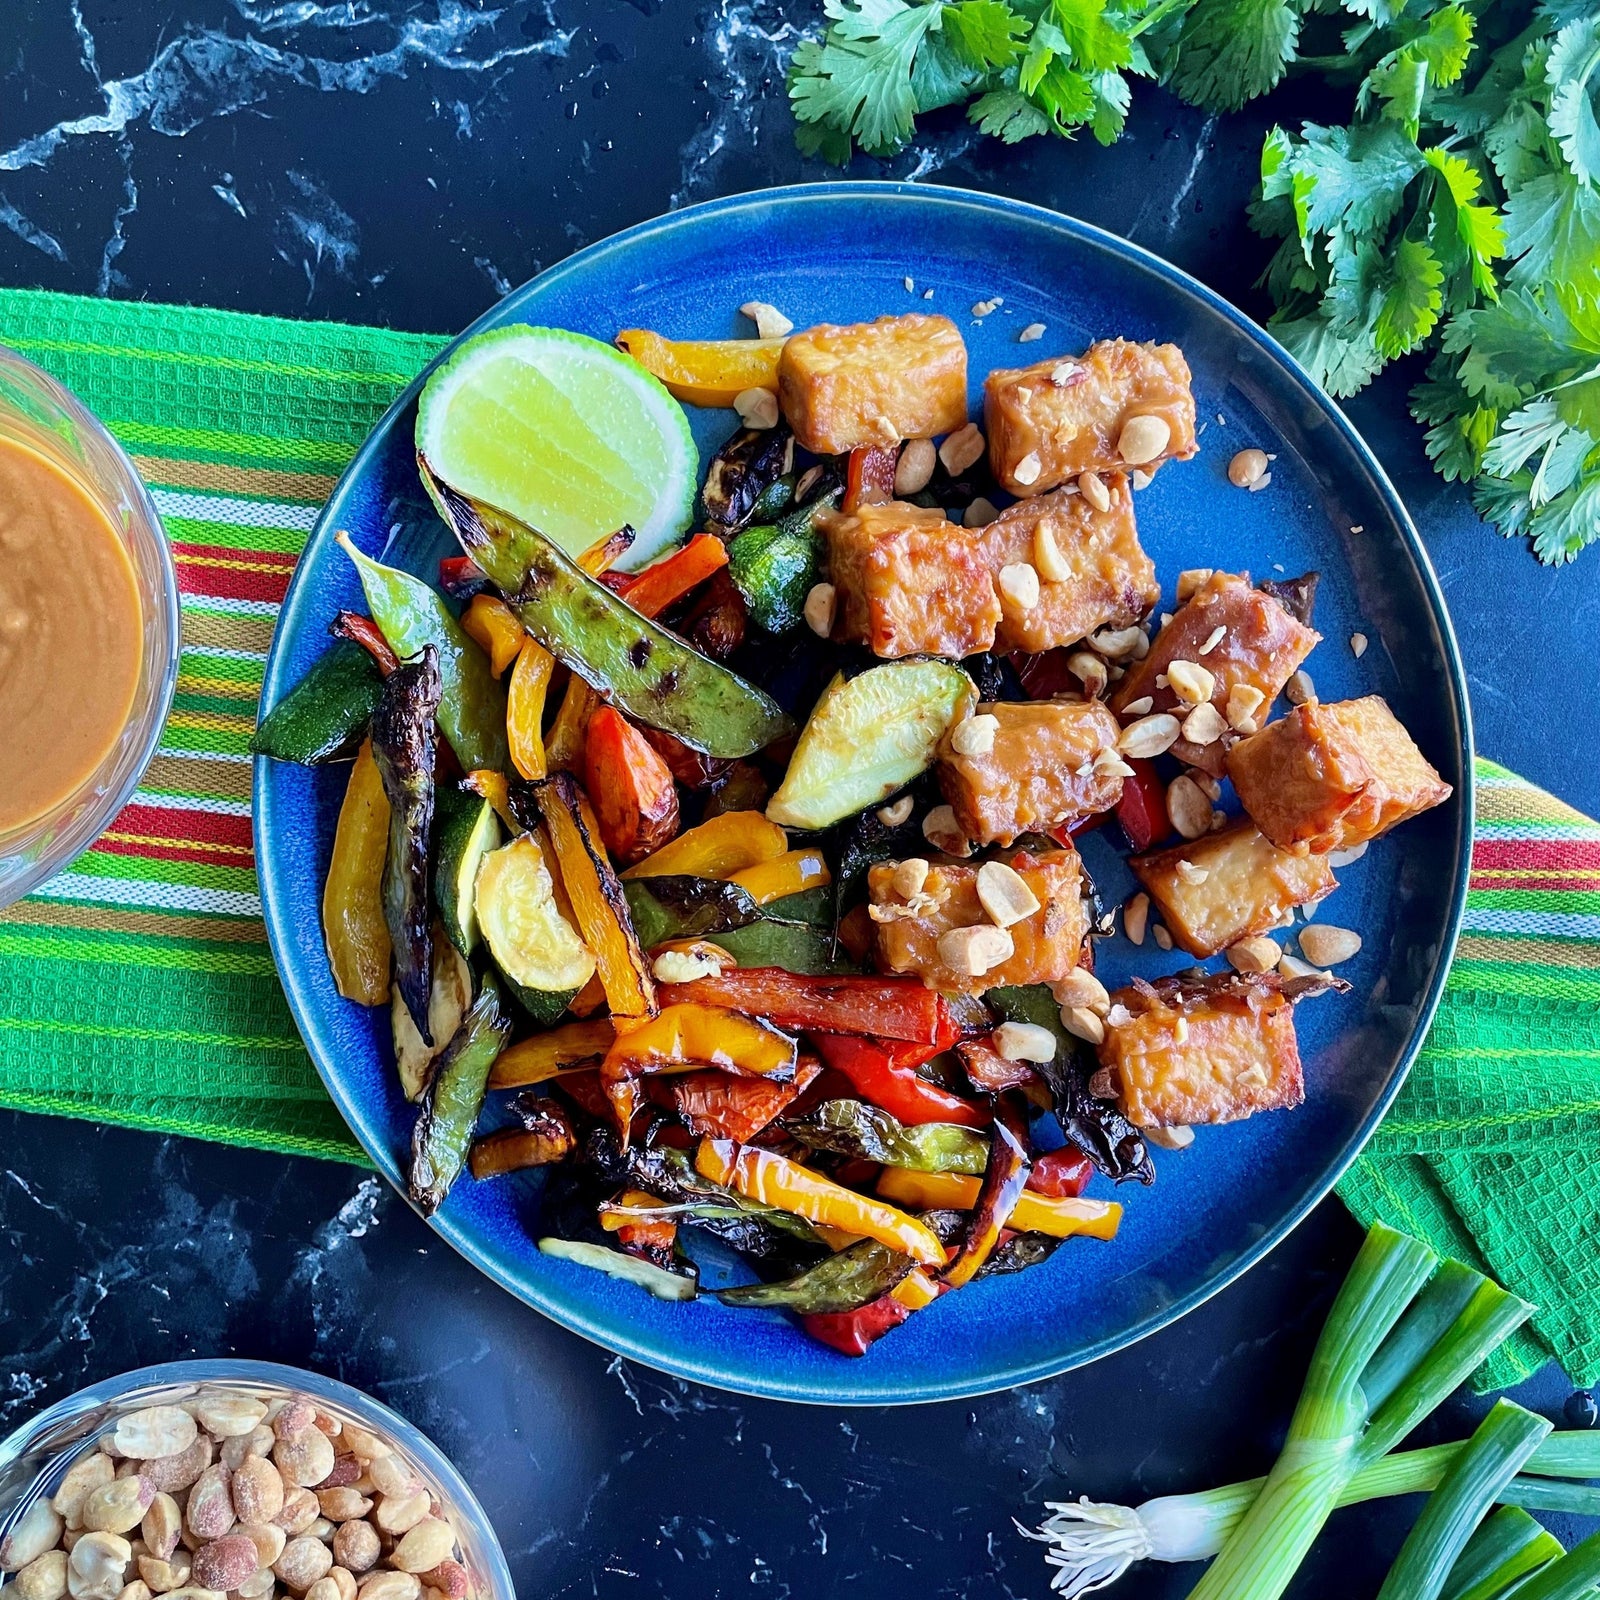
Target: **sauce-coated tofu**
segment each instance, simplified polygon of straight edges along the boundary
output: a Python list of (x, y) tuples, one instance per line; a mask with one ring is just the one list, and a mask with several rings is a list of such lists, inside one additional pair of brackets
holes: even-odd
[(999, 725), (991, 749), (964, 756), (952, 746), (952, 733), (947, 733), (939, 750), (938, 770), (941, 787), (967, 837), (979, 843), (1008, 845), (1024, 832), (1044, 832), (1114, 808), (1121, 797), (1123, 778), (1093, 765), (1100, 752), (1115, 749), (1120, 729), (1116, 719), (1100, 701), (1030, 701), (981, 704), (977, 712), (995, 717)]
[(855, 514), (829, 514), (817, 519), (829, 546), (830, 577), (838, 596), (833, 638), (840, 641), (864, 643), (881, 658), (928, 654), (958, 658), (992, 649), (1001, 608), (976, 532), (948, 521), (941, 512), (896, 501), (881, 505), (862, 505)]
[(960, 332), (949, 318), (937, 315), (911, 314), (846, 326), (824, 324), (789, 336), (777, 366), (780, 407), (801, 446), (818, 454), (841, 454), (862, 446), (891, 446), (904, 439), (935, 437), (959, 429), (967, 423), (967, 354)]
[[(1034, 566), (1040, 578), (1040, 601), (1026, 612), (1009, 596), (1001, 595), (1002, 619), (997, 632), (997, 648), (1035, 653), (1078, 642), (1102, 627), (1121, 628), (1136, 622), (1161, 598), (1154, 566), (1138, 542), (1133, 511), (1133, 495), (1125, 480), (1117, 476), (1107, 481), (1111, 509), (1100, 513), (1081, 495), (1065, 490), (1019, 501), (981, 530), (982, 545), (996, 578), (1005, 565), (1025, 563)], [(1067, 571), (1051, 579), (1050, 549)]]
[(1247, 820), (1166, 851), (1133, 857), (1129, 864), (1155, 903), (1175, 943), (1195, 957), (1206, 958), (1246, 938), (1272, 930), (1289, 911), (1329, 892), (1338, 885), (1324, 855), (1314, 855), (1300, 846), (1291, 851), (1276, 846)]
[(1051, 982), (1066, 977), (1078, 964), (1088, 929), (1082, 905), (1081, 860), (1073, 849), (1031, 854), (1020, 851), (1006, 858), (1039, 902), (1039, 910), (1008, 928), (1014, 951), (1007, 960), (979, 975), (956, 969), (941, 958), (938, 947), (941, 936), (956, 929), (990, 925), (977, 891), (977, 867), (963, 864), (931, 864), (920, 894), (908, 903), (893, 887), (897, 863), (873, 865), (868, 874), (869, 912), (877, 926), (877, 964), (887, 972), (919, 975), (928, 986), (948, 994), (978, 994), (997, 986)]
[(1171, 711), (1179, 699), (1168, 683), (1156, 684), (1174, 660), (1193, 661), (1216, 680), (1211, 702), (1223, 710), (1235, 685), (1254, 688), (1264, 697), (1256, 721), (1264, 721), (1268, 708), (1322, 636), (1297, 621), (1277, 599), (1251, 586), (1246, 577), (1215, 571), (1157, 634), (1147, 655), (1127, 672), (1110, 702), (1119, 713), (1133, 701), (1149, 696), (1155, 712)]
[(1284, 847), (1302, 843), (1319, 852), (1361, 844), (1446, 799), (1451, 792), (1379, 695), (1330, 704), (1307, 703), (1237, 744), (1229, 753), (1228, 770), (1243, 804), (1266, 838)]
[[(1114, 340), (1099, 341), (1081, 356), (1048, 359), (1020, 369), (996, 369), (985, 382), (985, 419), (991, 467), (997, 481), (1015, 496), (1037, 495), (1072, 480), (1087, 470), (1102, 475), (1138, 469), (1151, 474), (1166, 459), (1187, 459), (1196, 453), (1195, 409), (1187, 363), (1177, 346)], [(1167, 439), (1157, 454), (1134, 462), (1124, 458), (1118, 448), (1124, 426), (1134, 416), (1158, 418), (1167, 425)]]
[(1153, 985), (1141, 982), (1114, 992), (1107, 1034), (1097, 1051), (1102, 1070), (1093, 1081), (1093, 1092), (1114, 1094), (1124, 1115), (1137, 1126), (1149, 1128), (1236, 1121), (1260, 1111), (1293, 1108), (1305, 1098), (1291, 1003), (1276, 974), (1248, 976), (1221, 975), (1198, 983), (1166, 978)]

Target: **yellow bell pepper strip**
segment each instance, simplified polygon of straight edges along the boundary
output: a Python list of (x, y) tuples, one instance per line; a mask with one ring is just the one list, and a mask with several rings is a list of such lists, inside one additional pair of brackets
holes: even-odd
[(891, 1291), (891, 1297), (911, 1311), (924, 1309), (940, 1296), (941, 1290), (940, 1285), (918, 1266)]
[(662, 1008), (655, 1017), (613, 1040), (601, 1067), (602, 1083), (610, 1076), (636, 1076), (683, 1066), (719, 1068), (724, 1071), (782, 1081), (793, 1077), (798, 1058), (797, 1041), (765, 1022), (724, 1008), (680, 1003)]
[(704, 407), (731, 407), (737, 395), (751, 388), (764, 388), (776, 392), (778, 363), (784, 339), (699, 341), (671, 340), (649, 330), (627, 329), (616, 335), (616, 344), (654, 375), (677, 400)]
[(719, 1140), (702, 1140), (696, 1150), (695, 1167), (701, 1175), (751, 1198), (817, 1223), (876, 1240), (889, 1248), (911, 1256), (920, 1266), (941, 1267), (946, 1263), (946, 1250), (928, 1227), (905, 1212), (844, 1187), (802, 1165), (766, 1149)]
[(598, 1208), (598, 1219), (602, 1230), (616, 1232), (623, 1247), (655, 1257), (658, 1251), (669, 1256), (676, 1242), (677, 1224), (670, 1216), (652, 1220), (649, 1212), (668, 1210), (668, 1203), (645, 1191), (629, 1189), (622, 1192), (614, 1202), (604, 1202)]
[(987, 1165), (975, 1206), (954, 1260), (943, 1276), (951, 1288), (959, 1288), (972, 1280), (996, 1249), (1028, 1181), (1030, 1167), (1021, 1119), (1002, 1103), (994, 1119)]
[(489, 1081), (490, 1089), (509, 1089), (530, 1086), (553, 1078), (564, 1072), (592, 1067), (609, 1049), (617, 1036), (609, 1018), (595, 1018), (565, 1024), (523, 1040), (505, 1050), (497, 1059)]
[(634, 541), (635, 533), (631, 527), (624, 527), (598, 540), (575, 558), (577, 564), (592, 576), (598, 577), (609, 571), (627, 552)]
[(516, 660), (527, 638), (526, 632), (508, 605), (498, 597), (480, 593), (472, 599), (460, 619), (463, 630), (482, 648), (489, 658), (491, 674), (496, 678), (503, 676)]
[(756, 810), (725, 812), (683, 833), (621, 874), (623, 880), (672, 875), (722, 879), (783, 856), (787, 850), (786, 832)]
[(462, 785), (490, 804), (497, 815), (514, 836), (523, 831), (513, 817), (510, 809), (508, 783), (505, 775), (497, 770), (479, 769), (467, 773), (462, 780)]
[[(1019, 1232), (1038, 1232), (1062, 1239), (1080, 1234), (1101, 1239), (1112, 1239), (1118, 1231), (1123, 1207), (1119, 1203), (1074, 1197), (1046, 1197), (1025, 1189), (1010, 1216), (1008, 1226)], [(919, 1210), (946, 1209), (971, 1209), (979, 1198), (981, 1179), (957, 1174), (916, 1172), (885, 1166), (876, 1185), (880, 1195)]]
[(469, 1151), (468, 1164), (474, 1179), (482, 1179), (532, 1167), (552, 1164), (562, 1160), (575, 1148), (576, 1140), (569, 1116), (553, 1100), (541, 1100), (536, 1111), (523, 1113), (530, 1122), (528, 1126), (503, 1128), (474, 1140)]
[(569, 678), (563, 699), (545, 742), (547, 769), (581, 772), (585, 755), (588, 723), (602, 702), (600, 694), (575, 674)]
[(539, 781), (547, 775), (547, 761), (542, 729), (546, 698), (555, 664), (554, 657), (536, 641), (525, 636), (513, 670), (507, 696), (507, 739), (511, 760), (518, 773), (528, 781)]
[(535, 786), (533, 792), (548, 829), (560, 876), (582, 937), (597, 959), (597, 971), (620, 1032), (626, 1019), (652, 1018), (658, 1010), (654, 981), (635, 935), (624, 892), (599, 841), (598, 825), (574, 778), (563, 770)]
[(606, 997), (604, 985), (598, 971), (568, 1005), (568, 1012), (575, 1018), (584, 1019), (590, 1018), (606, 1004)]
[(832, 875), (820, 850), (811, 847), (790, 851), (783, 855), (733, 873), (729, 880), (746, 890), (758, 906), (813, 888), (825, 886), (832, 882)]
[(381, 885), (388, 844), (390, 808), (368, 738), (361, 746), (354, 762), (336, 826), (335, 840), (323, 897), (323, 919), (330, 966), (338, 992), (345, 998), (370, 1007), (389, 1003), (392, 944), (382, 908)]

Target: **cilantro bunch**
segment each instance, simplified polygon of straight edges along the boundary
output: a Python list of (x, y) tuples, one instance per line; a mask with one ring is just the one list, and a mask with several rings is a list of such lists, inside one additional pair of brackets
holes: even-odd
[(802, 149), (842, 164), (855, 144), (872, 155), (891, 155), (911, 139), (918, 114), (968, 101), (971, 120), (1006, 141), (1087, 128), (1106, 145), (1122, 134), (1133, 74), (1162, 81), (1187, 102), (1231, 110), (1273, 88), (1290, 71), (1317, 72), (1352, 91), (1349, 126), (1274, 129), (1266, 138), (1252, 224), (1280, 243), (1262, 279), (1277, 307), (1269, 325), (1321, 385), (1340, 398), (1357, 392), (1391, 360), (1419, 352), (1432, 358), (1411, 400), (1436, 465), (1448, 480), (1472, 480), (1478, 509), (1507, 536), (1529, 535), (1541, 560), (1570, 561), (1600, 530), (1600, 0), (825, 0), (826, 33), (795, 50), (789, 84)]

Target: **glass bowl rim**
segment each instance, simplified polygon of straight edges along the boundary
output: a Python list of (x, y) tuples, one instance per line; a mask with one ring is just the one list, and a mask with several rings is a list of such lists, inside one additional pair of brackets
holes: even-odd
[[(158, 578), (159, 595), (150, 597), (156, 622), (165, 624), (166, 647), (161, 659), (150, 663), (152, 692), (149, 704), (130, 721), (143, 720), (145, 726), (121, 780), (84, 808), (38, 857), (9, 879), (0, 870), (0, 907), (17, 901), (64, 870), (95, 841), (126, 804), (150, 766), (174, 703), (181, 656), (181, 603), (175, 560), (164, 524), (151, 493), (125, 449), (105, 425), (69, 387), (13, 347), (0, 340), (0, 362), (20, 367), (76, 425), (90, 433), (111, 456), (127, 481), (122, 485), (150, 534)], [(0, 837), (0, 865), (17, 859), (31, 836), (76, 801), (81, 789), (45, 816), (14, 831), (10, 838)]]
[(62, 1397), (0, 1438), (0, 1467), (22, 1456), (41, 1432), (74, 1420), (97, 1405), (113, 1404), (139, 1389), (180, 1384), (251, 1382), (291, 1389), (345, 1408), (388, 1437), (430, 1477), (433, 1485), (471, 1522), (481, 1547), (473, 1554), (484, 1569), (479, 1575), (479, 1600), (516, 1600), (516, 1593), (497, 1532), (463, 1474), (437, 1444), (417, 1426), (365, 1391), (319, 1372), (275, 1362), (229, 1357), (186, 1359), (150, 1364), (99, 1380)]

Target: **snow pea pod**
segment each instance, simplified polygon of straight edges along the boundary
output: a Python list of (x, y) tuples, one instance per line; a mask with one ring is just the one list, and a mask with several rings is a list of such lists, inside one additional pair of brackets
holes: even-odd
[(541, 533), (508, 514), (449, 487), (419, 455), (419, 470), (425, 487), (466, 551), (490, 576), (531, 634), (575, 673), (641, 723), (671, 734), (695, 750), (724, 759), (749, 755), (794, 730), (792, 721), (771, 697), (644, 616), (587, 573)]
[(411, 1197), (426, 1216), (439, 1207), (467, 1160), (472, 1135), (485, 1095), (489, 1073), (511, 1033), (511, 1024), (504, 1013), (499, 989), (492, 975), (487, 975), (471, 1008), (467, 1012), (439, 1063), (413, 1132), (413, 1149), (409, 1185)]
[(894, 1288), (911, 1271), (913, 1259), (869, 1238), (838, 1252), (792, 1278), (778, 1282), (744, 1285), (722, 1290), (718, 1295), (724, 1304), (740, 1307), (785, 1308), (800, 1314), (822, 1314), (848, 1312), (879, 1298)]
[(880, 1108), (859, 1100), (833, 1099), (820, 1103), (810, 1114), (785, 1122), (785, 1130), (808, 1147), (913, 1170), (982, 1176), (989, 1159), (989, 1140), (982, 1133), (953, 1123), (935, 1122), (907, 1125)]
[(430, 643), (437, 651), (442, 691), (438, 713), (441, 728), (464, 770), (506, 770), (508, 762), (506, 734), (506, 688), (493, 678), (486, 654), (467, 634), (430, 585), (404, 571), (388, 567), (359, 551), (345, 532), (335, 536), (355, 564), (372, 615), (397, 656), (408, 660)]

